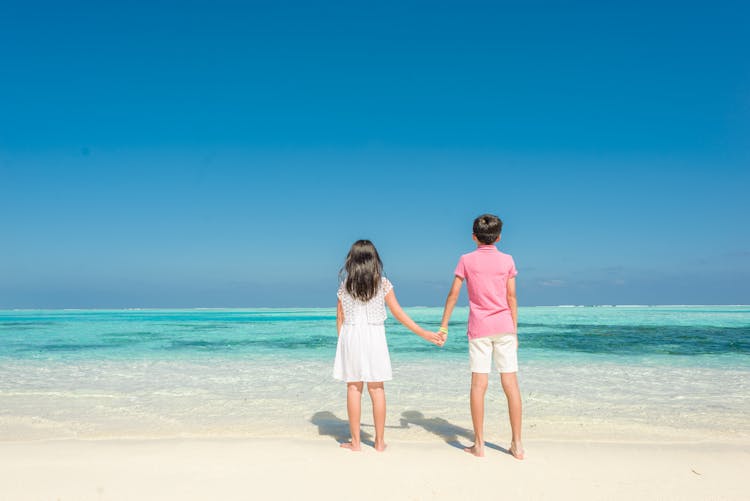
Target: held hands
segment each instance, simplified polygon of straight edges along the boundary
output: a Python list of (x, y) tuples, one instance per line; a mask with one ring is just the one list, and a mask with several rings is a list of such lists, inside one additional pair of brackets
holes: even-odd
[(422, 337), (426, 340), (440, 347), (442, 347), (445, 341), (443, 334), (438, 332), (431, 332), (424, 330)]

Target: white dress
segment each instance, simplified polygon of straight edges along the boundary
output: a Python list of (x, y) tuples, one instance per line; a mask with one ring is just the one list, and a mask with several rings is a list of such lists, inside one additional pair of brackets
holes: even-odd
[(339, 334), (333, 372), (333, 378), (348, 382), (380, 382), (392, 379), (392, 372), (385, 332), (384, 323), (387, 316), (385, 308), (385, 296), (394, 286), (383, 276), (378, 290), (373, 298), (366, 302), (355, 299), (346, 290), (342, 283), (337, 294), (342, 303), (344, 314), (344, 321)]

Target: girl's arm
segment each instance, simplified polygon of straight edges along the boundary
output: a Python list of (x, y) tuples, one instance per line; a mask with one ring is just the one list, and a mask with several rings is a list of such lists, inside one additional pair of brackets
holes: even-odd
[(516, 280), (514, 276), (507, 281), (507, 302), (510, 310), (514, 325), (514, 329), (517, 334), (518, 319), (517, 321), (517, 308), (516, 285)]
[(395, 318), (413, 332), (424, 339), (441, 347), (444, 342), (442, 336), (438, 333), (427, 331), (415, 323), (401, 307), (396, 298), (395, 294), (392, 289), (385, 295), (385, 302)]
[[(447, 330), (449, 321), (459, 296), (463, 281), (463, 278), (455, 276), (451, 288), (447, 297), (441, 322), (441, 328)], [(447, 338), (447, 334), (445, 334), (445, 338)]]
[(339, 299), (337, 303), (336, 326), (337, 324), (337, 334), (340, 334), (342, 323), (343, 325), (344, 317), (344, 313), (342, 303), (340, 299)]

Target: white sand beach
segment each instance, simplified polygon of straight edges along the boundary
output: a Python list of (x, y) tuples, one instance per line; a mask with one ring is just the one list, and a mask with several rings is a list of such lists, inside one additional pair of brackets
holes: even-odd
[(0, 443), (0, 500), (108, 500), (303, 499), (365, 499), (443, 500), (466, 499), (610, 499), (739, 500), (748, 498), (746, 474), (750, 459), (750, 446), (725, 443), (660, 444), (551, 441), (526, 443), (527, 458), (520, 462), (499, 449), (489, 449), (486, 458), (475, 458), (443, 442), (391, 442), (385, 454), (368, 447), (360, 454), (340, 449), (331, 436), (313, 440), (249, 439), (76, 440)]

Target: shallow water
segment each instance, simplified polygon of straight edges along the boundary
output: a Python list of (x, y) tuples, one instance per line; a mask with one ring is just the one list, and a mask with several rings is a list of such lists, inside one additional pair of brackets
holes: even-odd
[[(0, 441), (32, 438), (238, 435), (243, 436), (306, 436), (346, 425), (343, 386), (330, 376), (336, 341), (335, 318), (333, 309), (256, 309), (248, 310), (144, 310), (0, 311)], [(542, 307), (520, 309), (520, 376), (527, 436), (551, 438), (593, 436), (622, 439), (701, 439), (718, 435), (730, 438), (750, 438), (750, 311), (748, 307)], [(392, 435), (406, 439), (429, 439), (469, 428), (466, 308), (458, 308), (452, 320), (450, 339), (442, 349), (432, 346), (389, 319), (387, 329), (395, 379), (387, 384), (388, 422)], [(488, 397), (488, 428), (505, 437), (507, 418), (499, 384), (493, 380)], [(406, 311), (425, 327), (437, 329), (440, 308), (411, 308)]]

